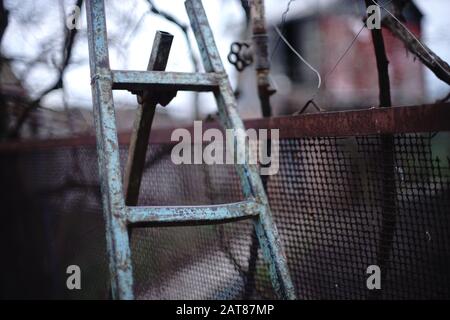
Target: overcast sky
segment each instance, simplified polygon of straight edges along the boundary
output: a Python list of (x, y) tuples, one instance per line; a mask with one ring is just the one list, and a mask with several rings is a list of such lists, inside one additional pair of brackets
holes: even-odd
[[(160, 30), (171, 32), (175, 36), (167, 69), (171, 71), (193, 71), (185, 41), (179, 29), (165, 20), (152, 14), (147, 14), (133, 36), (126, 35), (122, 42), (129, 43), (129, 49), (125, 56), (121, 56), (114, 50), (110, 51), (111, 68), (116, 69), (126, 69), (145, 70), (147, 63), (155, 31)], [(4, 39), (3, 49), (7, 56), (32, 56), (40, 39), (57, 34), (61, 24), (61, 11), (56, 0), (47, 1), (43, 0), (25, 0), (21, 2), (33, 3), (37, 10), (53, 10), (46, 20), (36, 22), (36, 26), (25, 32), (17, 32), (20, 24), (13, 16)], [(235, 72), (226, 59), (231, 41), (239, 40), (243, 25), (244, 16), (238, 0), (204, 0), (203, 2), (225, 66), (229, 72), (233, 83)], [(450, 61), (450, 37), (448, 33), (449, 27), (450, 0), (414, 0), (425, 15), (423, 27), (423, 41), (446, 61)], [(75, 48), (74, 59), (83, 63), (71, 67), (66, 73), (65, 80), (67, 97), (70, 105), (91, 107), (91, 102), (87, 45), (86, 41), (80, 41)], [(122, 0), (118, 2), (122, 8), (126, 8), (132, 21), (130, 29), (130, 33), (148, 7), (145, 0)], [(169, 12), (184, 22), (188, 22), (183, 0), (153, 0), (159, 8)], [(33, 92), (44, 89), (52, 82), (53, 75), (45, 70), (37, 68), (30, 76), (28, 83)], [(442, 97), (449, 89), (447, 85), (436, 79), (432, 72), (426, 72), (427, 95), (430, 100)], [(276, 20), (285, 9), (288, 0), (265, 0), (270, 21)], [(190, 98), (189, 93), (180, 93), (171, 105), (171, 111), (180, 114), (191, 113), (191, 110), (186, 110), (185, 99)], [(308, 6), (314, 6), (321, 2), (331, 0), (298, 0), (291, 4), (291, 13), (306, 10)], [(115, 93), (116, 105), (135, 103), (135, 98), (126, 92)], [(57, 107), (62, 105), (60, 92), (56, 92), (48, 96), (44, 103), (48, 105)], [(108, 31), (112, 34), (123, 26), (108, 20)], [(203, 103), (208, 111), (214, 111), (214, 103)], [(82, 32), (87, 28), (83, 7), (82, 24)], [(67, 1), (68, 5), (74, 1)]]

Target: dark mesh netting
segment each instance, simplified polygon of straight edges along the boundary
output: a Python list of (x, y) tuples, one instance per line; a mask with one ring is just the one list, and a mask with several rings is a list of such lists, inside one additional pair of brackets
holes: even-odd
[[(267, 192), (287, 256), (289, 267), (300, 299), (450, 299), (450, 178), (447, 133), (337, 138), (301, 138), (280, 140), (280, 171), (267, 179)], [(74, 146), (9, 153), (1, 155), (2, 249), (5, 258), (0, 269), (2, 297), (109, 298), (108, 267), (95, 146)], [(131, 242), (136, 296), (142, 299), (211, 299), (274, 298), (267, 268), (263, 262), (249, 220), (221, 225), (133, 229)], [(173, 165), (170, 159), (171, 146), (151, 144), (140, 194), (140, 205), (180, 205), (213, 204), (239, 201), (242, 197), (235, 169), (229, 165)], [(82, 272), (82, 291), (66, 290), (66, 267), (72, 264), (80, 265)], [(367, 290), (367, 269), (371, 265), (379, 265), (382, 271), (382, 290)], [(122, 165), (126, 159), (126, 147), (121, 150)]]

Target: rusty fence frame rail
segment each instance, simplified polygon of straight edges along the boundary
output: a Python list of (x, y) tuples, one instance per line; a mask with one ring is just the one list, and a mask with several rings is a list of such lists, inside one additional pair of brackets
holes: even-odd
[[(299, 115), (245, 120), (244, 124), (247, 129), (280, 129), (280, 139), (308, 137), (354, 136), (431, 132), (450, 131), (450, 103), (426, 104), (425, 105), (384, 108), (375, 108), (358, 110)], [(33, 139), (4, 142), (0, 143), (0, 154), (58, 148), (84, 146), (96, 146), (95, 135), (83, 135), (69, 138)], [(175, 128), (153, 130), (149, 142), (157, 144), (171, 144), (171, 133)], [(119, 144), (126, 145), (130, 142), (131, 132), (126, 132), (118, 134)], [(222, 129), (218, 122), (204, 122), (203, 129), (213, 128)], [(194, 127), (183, 127), (192, 132)]]

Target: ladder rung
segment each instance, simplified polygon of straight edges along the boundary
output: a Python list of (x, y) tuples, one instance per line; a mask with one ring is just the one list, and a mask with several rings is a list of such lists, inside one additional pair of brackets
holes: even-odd
[(219, 73), (195, 73), (175, 72), (153, 71), (126, 71), (117, 70), (112, 71), (113, 85), (113, 89), (138, 90), (142, 90), (149, 87), (164, 87), (170, 89), (188, 91), (195, 91), (199, 92), (204, 91), (211, 91), (217, 88), (219, 85), (221, 77)]
[(225, 222), (229, 220), (235, 220), (253, 217), (258, 215), (265, 207), (251, 200), (227, 204), (204, 206), (174, 206), (170, 207), (154, 206), (146, 206), (128, 207), (128, 222), (132, 224), (145, 223), (177, 223), (181, 224), (196, 223), (212, 223), (210, 224)]

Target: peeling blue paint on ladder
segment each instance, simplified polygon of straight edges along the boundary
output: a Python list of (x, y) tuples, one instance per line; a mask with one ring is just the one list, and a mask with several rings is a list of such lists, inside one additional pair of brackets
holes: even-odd
[(279, 297), (285, 299), (295, 299), (295, 290), (289, 272), (279, 236), (274, 222), (266, 195), (256, 166), (247, 164), (236, 165), (237, 170), (246, 200), (241, 202), (215, 206), (165, 207), (131, 207), (125, 205), (119, 159), (119, 149), (112, 92), (113, 89), (138, 89), (147, 88), (155, 90), (162, 87), (176, 90), (213, 91), (218, 105), (221, 121), (225, 128), (234, 129), (244, 129), (243, 123), (237, 112), (235, 98), (227, 75), (223, 66), (204, 10), (200, 0), (186, 0), (185, 5), (198, 45), (206, 72), (203, 74), (154, 71), (114, 71), (110, 69), (108, 52), (104, 0), (86, 0), (91, 82), (93, 102), (103, 209), (106, 226), (106, 235), (110, 269), (112, 294), (114, 299), (134, 299), (133, 288), (133, 277), (128, 232), (128, 227), (141, 223), (167, 223), (185, 225), (195, 223), (219, 223), (247, 218), (252, 219), (264, 257), (269, 266), (272, 283)]

